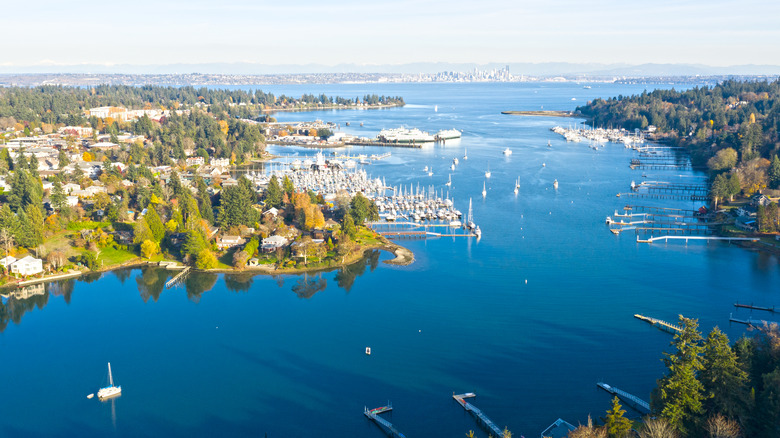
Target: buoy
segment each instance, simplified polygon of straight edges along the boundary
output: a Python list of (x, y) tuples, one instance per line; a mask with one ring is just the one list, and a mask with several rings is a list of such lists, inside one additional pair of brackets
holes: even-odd
[(525, 284), (529, 283), (528, 282), (527, 278), (526, 280), (525, 278)]

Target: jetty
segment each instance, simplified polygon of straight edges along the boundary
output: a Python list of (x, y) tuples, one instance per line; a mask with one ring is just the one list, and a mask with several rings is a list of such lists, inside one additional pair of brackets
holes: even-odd
[(650, 317), (644, 316), (640, 314), (635, 314), (634, 317), (643, 321), (647, 322), (656, 327), (664, 331), (671, 333), (677, 333), (682, 332), (682, 328), (678, 325), (672, 324), (662, 320)]
[(397, 430), (393, 424), (378, 415), (390, 411), (393, 409), (391, 404), (389, 402), (388, 405), (372, 409), (369, 409), (364, 406), (364, 415), (381, 427), (393, 438), (407, 438), (404, 434)]
[[(454, 226), (447, 224), (431, 224), (410, 222), (406, 221), (402, 222), (392, 222), (377, 221), (363, 223), (369, 228), (381, 235), (388, 238), (417, 238), (440, 237), (474, 237), (477, 235), (468, 229), (461, 233), (453, 232), (462, 226)], [(429, 231), (428, 228), (436, 228), (434, 227), (442, 228), (446, 230), (450, 230), (450, 232), (439, 232)]]
[(190, 272), (191, 268), (192, 267), (188, 266), (185, 268), (175, 276), (166, 282), (165, 285), (166, 289), (174, 286), (182, 282), (188, 274)]
[(597, 386), (607, 392), (616, 396), (637, 410), (641, 409), (645, 411), (639, 413), (648, 413), (651, 411), (649, 403), (635, 396), (617, 388), (607, 384), (603, 382), (598, 382)]
[(674, 236), (666, 235), (664, 236), (657, 236), (646, 239), (640, 239), (637, 235), (637, 242), (642, 243), (652, 243), (659, 240), (669, 241), (670, 240), (685, 240), (687, 244), (689, 240), (720, 241), (725, 241), (729, 242), (734, 241), (752, 241), (754, 242), (759, 240), (759, 238), (726, 237), (714, 236)]
[(479, 409), (467, 401), (465, 400), (468, 398), (476, 397), (476, 393), (470, 392), (469, 393), (459, 394), (460, 395), (453, 394), (453, 399), (467, 411), (475, 415), (489, 431), (493, 433), (495, 437), (499, 437), (503, 436), (503, 431)]
[(758, 327), (766, 325), (777, 324), (777, 322), (770, 321), (764, 320), (760, 320), (750, 319), (742, 320), (734, 318), (732, 314), (730, 314), (729, 321), (746, 325), (753, 327)]
[(767, 311), (772, 313), (776, 313), (778, 312), (775, 308), (774, 306), (770, 308), (768, 307), (762, 307), (750, 305), (735, 303), (734, 302), (734, 307), (739, 308), (744, 308), (754, 310)]

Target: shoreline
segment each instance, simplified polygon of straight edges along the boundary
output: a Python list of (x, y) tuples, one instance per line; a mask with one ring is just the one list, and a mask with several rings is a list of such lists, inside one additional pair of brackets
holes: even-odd
[(581, 114), (573, 111), (544, 110), (524, 111), (513, 111), (503, 111), (500, 113), (506, 115), (529, 116), (554, 117), (564, 117), (577, 118), (588, 119), (588, 117)]

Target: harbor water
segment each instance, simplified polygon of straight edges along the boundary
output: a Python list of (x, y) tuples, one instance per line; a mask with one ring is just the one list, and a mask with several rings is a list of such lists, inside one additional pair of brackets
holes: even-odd
[[(593, 98), (634, 94), (660, 85), (592, 84), (591, 90), (575, 83), (521, 83), (517, 84), (380, 84), (273, 86), (262, 89), (280, 94), (322, 93), (348, 97), (369, 94), (404, 96), (406, 107), (380, 110), (277, 113), (278, 121), (320, 120), (336, 122), (348, 133), (373, 138), (381, 129), (408, 126), (431, 132), (454, 128), (464, 131), (461, 139), (418, 148), (353, 147), (338, 150), (353, 155), (391, 152), (391, 156), (361, 167), (390, 186), (433, 186), (465, 214), (470, 198), (482, 239), (458, 237), (398, 241), (415, 253), (415, 263), (405, 267), (385, 265), (391, 255), (378, 252), (345, 269), (304, 276), (271, 276), (191, 274), (182, 285), (163, 291), (164, 282), (176, 273), (148, 268), (120, 271), (54, 284), (24, 300), (4, 299), (0, 359), (0, 437), (123, 436), (383, 437), (383, 432), (363, 415), (363, 410), (392, 403), (394, 410), (382, 415), (407, 436), (461, 437), (471, 429), (484, 438), (488, 433), (452, 399), (452, 393), (476, 392), (471, 402), (500, 427), (508, 427), (515, 436), (536, 436), (559, 417), (573, 424), (604, 416), (611, 396), (595, 386), (600, 380), (646, 400), (663, 370), (662, 357), (672, 336), (632, 317), (637, 313), (673, 322), (679, 314), (697, 319), (705, 332), (718, 325), (732, 340), (745, 333), (744, 325), (729, 326), (729, 316), (772, 320), (772, 316), (732, 307), (736, 301), (763, 306), (780, 305), (780, 264), (777, 257), (718, 242), (637, 243), (634, 233), (610, 234), (603, 220), (630, 202), (697, 210), (702, 202), (616, 198), (632, 181), (696, 179), (695, 171), (631, 170), (628, 163), (638, 153), (614, 142), (595, 149), (584, 143), (569, 143), (549, 128), (576, 126), (580, 119), (501, 115), (502, 110), (571, 110)], [(106, 382), (106, 362), (111, 362), (114, 382), (122, 387), (122, 396), (106, 402), (86, 398)], [(275, 154), (302, 157), (316, 154), (312, 149), (272, 146)], [(460, 158), (455, 170), (449, 169), (454, 157)]]

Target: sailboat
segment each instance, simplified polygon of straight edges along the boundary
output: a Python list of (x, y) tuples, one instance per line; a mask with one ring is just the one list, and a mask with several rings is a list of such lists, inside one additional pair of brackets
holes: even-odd
[(463, 159), (466, 160), (468, 159), (467, 153), (467, 149), (464, 149), (464, 154)]
[(468, 229), (472, 229), (476, 227), (473, 221), (473, 220), (472, 199), (470, 197), (469, 204), (469, 208), (466, 222), (466, 226)]
[(556, 189), (558, 189), (558, 183), (557, 179), (555, 179), (553, 185), (554, 189), (558, 190)]
[(489, 168), (489, 164), (488, 166), (488, 169), (486, 170), (485, 175), (486, 178), (490, 178), (491, 176), (491, 172)]
[(551, 144), (550, 140), (548, 140), (548, 142), (547, 147), (550, 148), (552, 147)]
[(448, 182), (444, 184), (447, 186), (451, 186), (451, 173), (449, 176)]
[(514, 194), (517, 195), (519, 191), (519, 178), (516, 182), (514, 189)]
[(485, 183), (483, 180), (483, 186), (482, 195), (484, 199), (486, 196), (486, 190)]
[(108, 364), (109, 386), (99, 389), (97, 395), (99, 399), (105, 399), (117, 396), (121, 394), (121, 386), (114, 386), (110, 362)]

